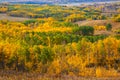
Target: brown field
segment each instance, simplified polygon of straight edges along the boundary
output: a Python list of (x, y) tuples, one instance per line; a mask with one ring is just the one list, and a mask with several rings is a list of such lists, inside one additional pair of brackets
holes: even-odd
[(88, 25), (88, 26), (101, 25), (105, 25), (109, 23), (112, 24), (113, 28), (113, 29), (117, 29), (120, 28), (120, 22), (116, 22), (112, 20), (87, 20), (85, 21), (80, 21), (76, 22), (79, 26)]
[(109, 35), (114, 34), (114, 30), (120, 29), (120, 22), (116, 22), (112, 20), (88, 20), (84, 21), (79, 21), (75, 23), (78, 24), (80, 26), (93, 26), (97, 25), (100, 26), (104, 26), (109, 23), (112, 24), (112, 31), (95, 31), (95, 35), (104, 34), (105, 34)]
[(39, 73), (29, 73), (21, 72), (7, 71), (0, 71), (0, 80), (120, 80), (120, 77), (100, 77), (102, 78), (96, 77), (87, 77), (73, 76), (61, 75), (63, 76), (50, 76), (52, 77), (48, 76), (44, 76)]
[(8, 16), (8, 15), (4, 13), (5, 14), (0, 14), (0, 20), (4, 20), (15, 21), (23, 21), (31, 19), (29, 18), (16, 17)]

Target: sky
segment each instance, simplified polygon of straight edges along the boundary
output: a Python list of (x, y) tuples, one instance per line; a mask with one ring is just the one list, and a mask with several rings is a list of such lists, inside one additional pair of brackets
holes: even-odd
[[(64, 1), (62, 2), (67, 1), (81, 1), (79, 2), (84, 1), (111, 1), (109, 0), (0, 0), (0, 2), (17, 2), (30, 1), (35, 1), (36, 2), (37, 1), (42, 2), (43, 1), (48, 2), (52, 1), (56, 2), (60, 2)], [(120, 1), (120, 0), (115, 0), (116, 1)], [(111, 0), (113, 1), (115, 1), (113, 0)]]

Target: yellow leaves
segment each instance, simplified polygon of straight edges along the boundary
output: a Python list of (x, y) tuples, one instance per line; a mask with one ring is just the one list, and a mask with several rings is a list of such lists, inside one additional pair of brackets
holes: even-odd
[(54, 27), (52, 26), (53, 22), (50, 22), (51, 20), (51, 18), (49, 18), (50, 21), (46, 22), (43, 24), (42, 25), (40, 24), (34, 28), (31, 29), (29, 26), (25, 26), (23, 23), (19, 22), (9, 22), (3, 25), (4, 24), (0, 24), (0, 30), (1, 32), (5, 32), (7, 34), (13, 35), (14, 36), (22, 34), (20, 33), (30, 32), (34, 32), (32, 31), (37, 32), (71, 32), (72, 30), (72, 28), (68, 27), (60, 26), (62, 27)]
[(90, 9), (91, 8), (88, 7), (84, 8), (84, 11), (90, 11)]
[(13, 36), (19, 36), (20, 38), (21, 34), (22, 34), (26, 32), (27, 31), (28, 33), (31, 29), (20, 22), (8, 22), (5, 24), (0, 24), (0, 32), (2, 32), (6, 34), (6, 35)]
[(113, 69), (109, 70), (106, 70), (106, 69), (102, 67), (98, 67), (97, 69), (96, 67), (96, 77), (114, 77), (112, 76), (117, 77), (118, 76), (117, 72)]
[(96, 70), (96, 77), (101, 77), (103, 72), (102, 70), (104, 70), (102, 68), (98, 67)]
[(100, 54), (104, 54), (105, 49), (104, 51), (104, 45), (102, 40), (100, 40), (96, 43), (98, 44), (94, 44), (95, 47), (93, 48), (98, 48), (96, 50), (97, 52), (96, 53)]
[(119, 22), (120, 22), (120, 15), (116, 16), (118, 17), (113, 18), (114, 21)]
[[(110, 59), (108, 60), (113, 59), (117, 57), (118, 57), (118, 52), (119, 54), (118, 49), (120, 44), (119, 40), (118, 40), (114, 38), (110, 37), (108, 38), (103, 41), (105, 49), (105, 51), (107, 54), (107, 59)], [(113, 56), (114, 56), (114, 57), (113, 58)]]
[(96, 30), (101, 31), (101, 30), (105, 31), (106, 30), (106, 26), (99, 26), (95, 25), (94, 28)]
[(40, 11), (44, 9), (38, 7), (38, 8), (35, 9), (35, 11)]
[(4, 54), (5, 57), (3, 57), (7, 60), (6, 61), (11, 57), (16, 55), (17, 53), (17, 49), (21, 48), (20, 47), (19, 45), (10, 43), (4, 43), (4, 44), (0, 42), (0, 53)]
[(32, 62), (26, 62), (25, 65), (29, 71), (30, 69), (31, 71), (32, 66)]
[(14, 8), (21, 8), (21, 6), (19, 5), (15, 5)]
[(3, 47), (4, 45), (0, 43), (0, 55), (3, 51)]
[[(78, 42), (77, 47), (77, 48), (79, 52), (80, 53), (77, 53), (81, 55), (79, 56), (84, 56), (85, 58), (86, 54), (89, 54), (91, 50), (91, 47), (92, 43), (88, 41), (87, 40), (86, 38), (82, 38), (82, 40)], [(83, 58), (84, 57), (82, 57), (82, 58)]]
[(74, 41), (71, 45), (73, 49), (74, 48), (76, 51), (77, 49), (77, 45)]
[(82, 20), (85, 20), (85, 17), (83, 15), (79, 14), (73, 14), (69, 16), (68, 16), (65, 21), (68, 22), (74, 22)]
[(82, 65), (82, 63), (80, 57), (76, 55), (71, 55), (73, 56), (68, 56), (67, 59), (68, 64), (72, 66), (73, 67), (80, 67), (78, 66)]
[(69, 55), (72, 55), (77, 53), (78, 52), (77, 49), (77, 43), (73, 42), (72, 44), (67, 44), (69, 45), (65, 46), (66, 53)]
[(48, 74), (52, 75), (56, 75), (60, 74), (61, 70), (61, 66), (62, 67), (60, 63), (60, 61), (61, 60), (57, 59), (53, 61), (48, 69)]
[(51, 22), (56, 21), (54, 18), (50, 17), (46, 19), (48, 20), (46, 21)]
[(36, 32), (71, 32), (72, 30), (72, 28), (66, 27), (51, 27), (46, 24), (46, 27), (45, 25), (42, 27), (38, 27), (33, 30)]
[(20, 28), (23, 27), (27, 27), (25, 25), (19, 22), (12, 22), (8, 24), (10, 25), (8, 26), (13, 27), (13, 26), (16, 27)]
[(4, 13), (8, 11), (8, 7), (2, 6), (4, 7), (0, 7), (0, 12)]

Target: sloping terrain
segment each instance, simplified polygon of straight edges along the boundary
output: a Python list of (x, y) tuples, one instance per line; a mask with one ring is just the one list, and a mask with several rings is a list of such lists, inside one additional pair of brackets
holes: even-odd
[(22, 21), (29, 20), (29, 18), (25, 18), (17, 17), (8, 16), (7, 14), (0, 14), (0, 20), (4, 20), (15, 21)]
[(102, 34), (106, 34), (110, 35), (115, 33), (111, 32), (119, 29), (120, 29), (120, 22), (116, 22), (111, 20), (88, 20), (84, 21), (79, 21), (75, 23), (78, 24), (80, 26), (104, 26), (109, 23), (112, 25), (112, 31), (95, 31), (95, 35)]
[(85, 21), (81, 21), (75, 22), (80, 26), (84, 26), (85, 25), (92, 26), (99, 25), (97, 26), (101, 25), (105, 25), (109, 23), (112, 24), (113, 29), (119, 29), (120, 27), (120, 22), (115, 22), (111, 20), (87, 20)]

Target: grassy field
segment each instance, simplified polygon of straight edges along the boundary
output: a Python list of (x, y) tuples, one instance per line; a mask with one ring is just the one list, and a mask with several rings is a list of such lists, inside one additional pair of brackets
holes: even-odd
[(8, 15), (4, 13), (3, 15), (1, 12), (0, 16), (0, 20), (4, 20), (15, 21), (20, 21), (31, 20), (29, 18), (25, 18), (17, 17), (8, 16)]
[(22, 72), (18, 73), (19, 72), (15, 73), (17, 72), (13, 72), (9, 71), (11, 72), (3, 73), (1, 74), (0, 72), (1, 76), (0, 74), (0, 80), (120, 80), (120, 77), (104, 77), (100, 78), (96, 77), (82, 77), (78, 76), (80, 77), (74, 76), (67, 76), (67, 75), (56, 77), (43, 76), (39, 74), (34, 73), (36, 74), (32, 73), (20, 73)]
[(112, 30), (110, 31), (105, 30), (107, 31), (95, 31), (95, 35), (105, 34), (108, 35), (114, 35), (114, 31), (120, 28), (120, 23), (118, 22), (117, 22), (110, 20), (87, 20), (85, 21), (79, 21), (75, 23), (78, 24), (80, 26), (86, 26), (84, 25), (93, 26), (97, 25), (101, 26), (105, 26), (105, 25), (110, 23), (112, 26)]
[(80, 21), (76, 22), (79, 26), (90, 25), (88, 26), (101, 25), (105, 25), (109, 23), (111, 23), (113, 27), (114, 30), (120, 28), (119, 24), (120, 26), (120, 22), (116, 22), (111, 20), (87, 20), (85, 21)]
[(59, 76), (53, 76), (51, 77), (46, 75), (44, 76), (39, 73), (34, 73), (36, 74), (32, 73), (27, 73), (21, 72), (7, 71), (0, 71), (0, 80), (120, 80), (120, 77), (100, 77), (102, 78), (96, 77), (82, 77), (78, 76), (80, 77), (76, 76), (69, 76), (65, 75)]

